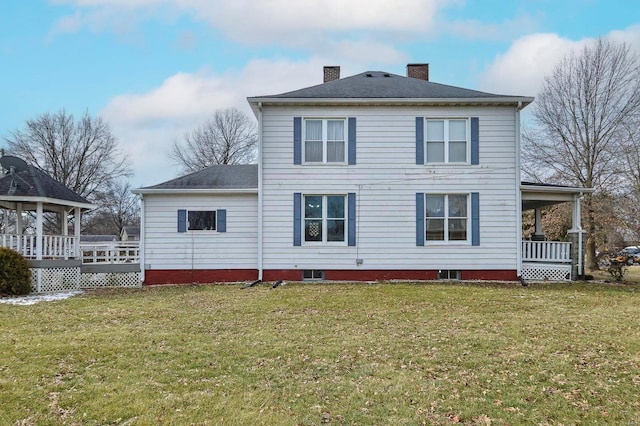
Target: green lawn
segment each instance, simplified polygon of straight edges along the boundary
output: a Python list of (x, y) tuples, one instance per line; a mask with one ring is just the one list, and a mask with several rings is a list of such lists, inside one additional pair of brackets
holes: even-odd
[(265, 286), (242, 290), (237, 286), (189, 286), (91, 292), (62, 301), (25, 306), (0, 305), (0, 425), (41, 425), (162, 425), (203, 424), (254, 425), (371, 424), (388, 425), (445, 424), (638, 424), (640, 420), (640, 284), (533, 284), (525, 288), (512, 284), (323, 284), (291, 284), (273, 290)]

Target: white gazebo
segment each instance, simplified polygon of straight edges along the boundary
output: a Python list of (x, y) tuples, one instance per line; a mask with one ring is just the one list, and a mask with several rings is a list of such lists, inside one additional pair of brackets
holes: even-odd
[[(0, 205), (3, 215), (0, 237), (0, 244), (21, 253), (29, 262), (32, 272), (33, 291), (38, 292), (54, 291), (80, 288), (80, 269), (82, 261), (80, 247), (80, 225), (82, 212), (96, 208), (90, 202), (57, 181), (40, 169), (12, 156), (3, 156), (0, 160), (4, 173), (0, 179)], [(44, 229), (45, 213), (53, 213), (59, 229), (54, 233), (45, 233)], [(31, 221), (30, 226), (26, 226), (27, 218)], [(35, 213), (35, 230), (32, 222)], [(69, 234), (69, 228), (73, 229), (73, 234)]]

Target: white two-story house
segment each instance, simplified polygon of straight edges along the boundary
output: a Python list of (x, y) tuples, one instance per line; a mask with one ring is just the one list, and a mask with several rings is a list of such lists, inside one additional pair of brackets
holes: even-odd
[[(240, 281), (247, 280), (378, 280), (409, 279), (514, 280), (518, 277), (560, 279), (581, 275), (582, 236), (579, 198), (584, 189), (520, 183), (520, 111), (533, 101), (532, 97), (499, 95), (429, 82), (427, 64), (409, 64), (406, 77), (375, 70), (340, 79), (340, 67), (325, 67), (323, 84), (277, 95), (247, 98), (258, 120), (259, 136), (258, 165), (216, 166), (160, 184), (136, 190), (143, 198), (141, 239), (145, 283)], [(539, 227), (539, 208), (553, 203), (573, 201), (574, 219), (570, 242), (522, 241), (522, 212), (534, 208), (538, 222), (536, 240), (544, 240)]]

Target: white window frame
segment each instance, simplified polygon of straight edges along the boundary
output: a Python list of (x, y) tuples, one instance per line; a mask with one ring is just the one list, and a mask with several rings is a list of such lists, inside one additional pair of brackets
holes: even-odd
[[(186, 232), (205, 233), (218, 233), (218, 213), (217, 209), (187, 209), (186, 214)], [(189, 214), (192, 212), (214, 212), (214, 225), (215, 229), (191, 229), (191, 223), (189, 219)]]
[[(348, 238), (348, 200), (347, 194), (303, 194), (301, 206), (302, 210), (301, 215), (302, 220), (301, 233), (302, 231), (301, 240), (303, 245), (333, 245), (346, 246)], [(340, 220), (341, 218), (328, 218), (328, 205), (327, 201), (328, 197), (342, 197), (344, 201), (344, 215), (342, 219), (344, 221), (343, 240), (341, 241), (328, 241), (327, 222), (329, 220)], [(322, 197), (322, 214), (321, 218), (306, 218), (306, 197)], [(306, 241), (306, 224), (307, 220), (317, 221), (321, 219), (322, 225), (322, 241)]]
[[(346, 117), (305, 117), (303, 120), (301, 144), (302, 144), (302, 164), (313, 165), (343, 165), (347, 164), (348, 146), (348, 122)], [(323, 156), (322, 161), (306, 161), (306, 126), (308, 121), (322, 121), (322, 146)], [(328, 134), (327, 129), (328, 125), (328, 121), (343, 121), (343, 148), (344, 150), (343, 155), (344, 161), (339, 162), (335, 161), (329, 162), (327, 158), (328, 156)]]
[[(471, 148), (470, 132), (471, 134), (470, 117), (429, 117), (425, 118), (424, 135), (424, 146), (425, 164), (439, 164), (462, 165), (466, 165), (470, 164)], [(451, 162), (449, 159), (449, 127), (449, 121), (465, 121), (465, 134), (466, 138), (465, 142), (466, 146), (465, 153), (465, 161), (461, 161)], [(444, 121), (444, 161), (430, 161), (428, 154), (428, 137), (427, 139), (429, 122), (439, 122)], [(452, 141), (456, 143), (460, 141)]]
[[(471, 228), (472, 224), (471, 217), (471, 194), (464, 192), (456, 192), (444, 193), (439, 192), (435, 193), (424, 193), (424, 231), (425, 245), (440, 245), (445, 244), (450, 245), (454, 245), (458, 244), (467, 245), (471, 244)], [(449, 219), (463, 219), (460, 217), (449, 217), (449, 196), (460, 196), (462, 195), (466, 197), (466, 210), (467, 214), (465, 218), (466, 222), (466, 240), (449, 240)], [(444, 196), (444, 217), (429, 217), (428, 214), (427, 196)], [(427, 219), (444, 219), (444, 240), (431, 240), (427, 238), (428, 226)]]

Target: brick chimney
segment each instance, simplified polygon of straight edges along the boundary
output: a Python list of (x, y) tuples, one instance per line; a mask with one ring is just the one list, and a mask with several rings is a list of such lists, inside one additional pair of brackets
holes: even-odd
[(423, 64), (407, 64), (407, 77), (415, 78), (427, 81), (429, 81), (429, 66), (428, 62)]
[(340, 78), (340, 66), (324, 66), (324, 83), (325, 83), (332, 81), (337, 80)]

